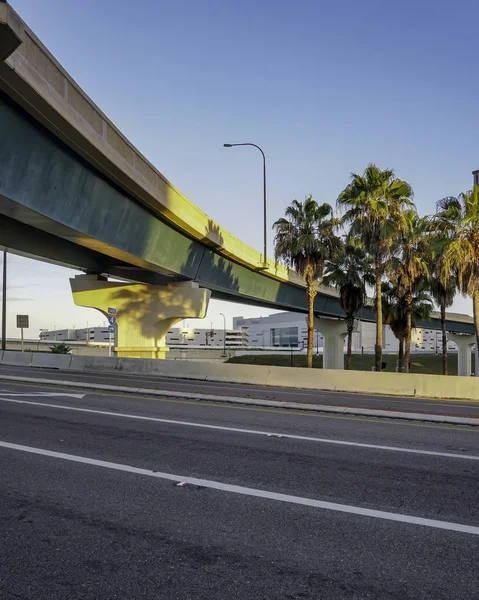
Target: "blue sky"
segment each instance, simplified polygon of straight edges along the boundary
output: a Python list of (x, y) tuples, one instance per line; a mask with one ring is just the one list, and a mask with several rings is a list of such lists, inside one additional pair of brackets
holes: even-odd
[[(290, 200), (312, 194), (318, 200), (333, 203), (353, 171), (362, 171), (369, 161), (394, 169), (399, 176), (412, 184), (420, 214), (432, 213), (437, 199), (466, 190), (471, 186), (471, 171), (479, 167), (476, 139), (478, 127), (477, 28), (479, 5), (476, 0), (439, 1), (319, 0), (178, 0), (172, 3), (159, 0), (80, 0), (11, 0), (11, 4), (89, 95), (166, 177), (225, 228), (260, 250), (262, 243), (262, 177), (260, 153), (250, 148), (223, 149), (223, 142), (253, 141), (267, 153), (269, 225), (281, 215)], [(102, 320), (100, 313), (72, 306), (67, 271), (12, 256), (12, 286), (11, 296), (33, 299), (10, 305), (9, 327), (16, 312), (30, 312), (36, 327), (69, 326)], [(220, 309), (228, 316), (265, 314), (264, 310), (214, 302), (205, 323), (221, 326)], [(453, 307), (462, 312), (471, 312), (470, 300), (459, 298)], [(52, 286), (46, 291), (45, 277)]]

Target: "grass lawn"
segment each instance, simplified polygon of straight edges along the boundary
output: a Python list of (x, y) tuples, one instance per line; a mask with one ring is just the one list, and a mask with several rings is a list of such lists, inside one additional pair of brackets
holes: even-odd
[[(428, 354), (413, 354), (411, 357), (411, 373), (436, 374), (442, 374), (442, 355)], [(291, 355), (274, 355), (266, 353), (259, 355), (233, 357), (227, 361), (230, 363), (262, 365), (271, 366), (291, 366)], [(370, 354), (353, 354), (352, 359), (352, 370), (360, 370), (371, 371), (374, 364), (374, 355)], [(395, 372), (397, 359), (397, 355), (391, 354), (383, 354), (383, 360), (387, 365), (385, 371), (390, 372)], [(450, 354), (448, 357), (448, 367), (450, 375), (457, 375), (457, 354)], [(293, 367), (306, 367), (306, 355), (293, 355)], [(322, 355), (313, 355), (313, 368), (322, 368), (323, 359)], [(472, 361), (473, 373), (474, 371), (474, 356)]]

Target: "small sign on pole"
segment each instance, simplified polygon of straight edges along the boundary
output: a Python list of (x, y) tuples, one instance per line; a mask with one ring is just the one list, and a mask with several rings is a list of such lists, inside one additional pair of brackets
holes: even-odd
[(113, 356), (112, 355), (112, 334), (115, 334), (116, 328), (116, 324), (117, 320), (116, 316), (118, 311), (114, 308), (109, 307), (108, 309), (108, 313), (109, 333), (109, 357)]
[(29, 316), (27, 315), (17, 315), (16, 318), (17, 324), (17, 328), (21, 328), (21, 350), (23, 353), (24, 349), (24, 328), (28, 329), (29, 327)]
[(27, 315), (18, 315), (16, 316), (17, 322), (17, 328), (29, 328), (29, 316)]

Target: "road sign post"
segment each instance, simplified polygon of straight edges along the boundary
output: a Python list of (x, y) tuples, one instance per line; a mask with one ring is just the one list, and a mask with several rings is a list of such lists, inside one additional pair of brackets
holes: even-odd
[(112, 355), (112, 333), (114, 334), (116, 330), (116, 324), (117, 318), (116, 320), (117, 310), (114, 308), (110, 308), (109, 306), (108, 311), (109, 334), (109, 357), (113, 356)]
[(27, 315), (17, 315), (16, 318), (17, 324), (17, 328), (21, 328), (21, 351), (24, 352), (24, 328), (29, 328), (29, 316)]

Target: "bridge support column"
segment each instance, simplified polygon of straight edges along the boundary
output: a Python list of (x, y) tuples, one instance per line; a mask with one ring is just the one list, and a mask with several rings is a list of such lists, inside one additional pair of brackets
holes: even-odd
[[(323, 335), (323, 369), (344, 369), (344, 341), (347, 334), (347, 325), (345, 320), (341, 320), (320, 318), (314, 318), (314, 327)], [(357, 328), (357, 322), (354, 327)]]
[(471, 334), (459, 334), (449, 333), (448, 336), (449, 341), (455, 342), (458, 347), (458, 376), (471, 376), (471, 359), (472, 347), (475, 342), (475, 335)]
[(94, 308), (107, 317), (109, 308), (116, 308), (117, 330), (115, 336), (115, 349), (118, 357), (157, 358), (166, 358), (167, 349), (166, 342), (166, 334), (174, 325), (185, 318), (205, 318), (211, 294), (209, 290), (199, 288), (198, 284), (191, 282), (176, 283), (166, 286), (158, 286), (112, 282), (96, 275), (81, 275), (70, 280), (75, 305)]

